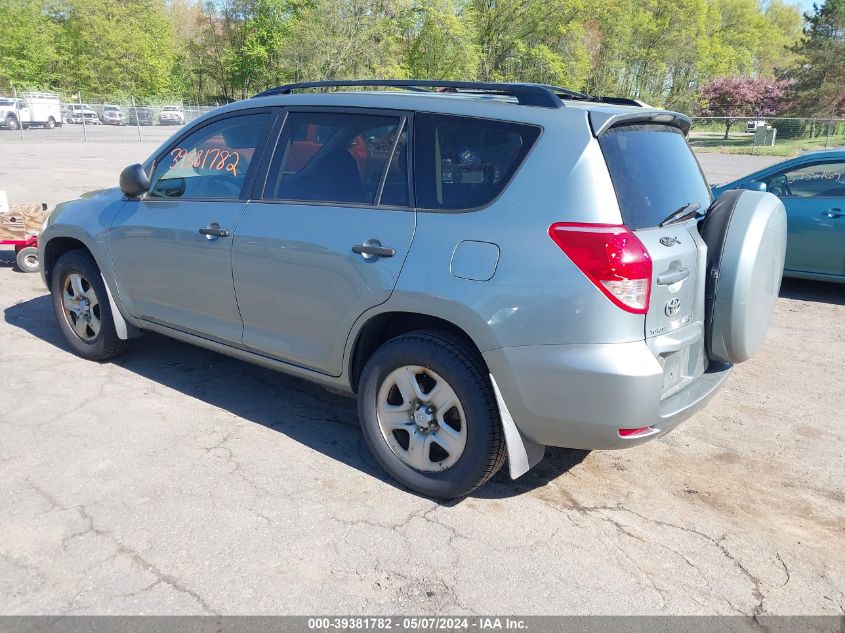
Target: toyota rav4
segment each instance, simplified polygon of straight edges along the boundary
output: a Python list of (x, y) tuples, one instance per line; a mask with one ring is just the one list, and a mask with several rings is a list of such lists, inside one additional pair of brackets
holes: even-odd
[[(50, 215), (40, 239), (40, 253), (58, 324), (72, 350), (99, 362), (126, 351), (130, 339), (149, 330), (356, 394), (364, 437), (380, 465), (403, 485), (424, 495), (442, 498), (461, 496), (488, 481), (506, 461), (514, 478), (541, 460), (546, 445), (598, 450), (632, 447), (667, 433), (707, 402), (727, 378), (732, 365), (746, 360), (762, 346), (779, 290), (786, 242), (785, 210), (776, 196), (756, 191), (725, 192), (715, 203), (687, 140), (688, 117), (617, 98), (598, 98), (550, 85), (374, 80), (298, 84), (279, 87), (203, 115), (162, 145), (146, 162), (125, 168), (119, 186), (61, 205)], [(325, 91), (349, 86), (379, 90)]]

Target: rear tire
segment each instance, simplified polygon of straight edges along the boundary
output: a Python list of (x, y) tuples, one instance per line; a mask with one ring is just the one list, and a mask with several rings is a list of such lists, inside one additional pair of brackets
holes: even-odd
[(47, 129), (54, 129), (56, 125), (56, 121), (55, 120), (52, 116), (48, 118), (48, 119), (45, 126)]
[(28, 273), (33, 273), (38, 272), (39, 268), (38, 249), (29, 245), (17, 251), (16, 258), (17, 267), (23, 272)]
[(506, 456), (505, 441), (496, 400), (485, 365), (477, 352), (460, 337), (445, 331), (417, 331), (391, 339), (376, 350), (365, 366), (361, 377), (358, 398), (359, 416), (365, 440), (381, 466), (402, 485), (426, 497), (447, 499), (463, 496), (487, 482), (503, 466)]
[(99, 269), (90, 254), (82, 250), (74, 250), (66, 253), (59, 258), (52, 270), (50, 278), (50, 288), (54, 310), (59, 327), (69, 345), (77, 355), (90, 360), (103, 361), (123, 353), (128, 349), (130, 342), (120, 339), (117, 335), (106, 289)]

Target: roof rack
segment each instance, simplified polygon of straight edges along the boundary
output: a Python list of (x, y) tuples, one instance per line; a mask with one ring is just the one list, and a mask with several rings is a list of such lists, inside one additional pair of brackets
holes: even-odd
[(254, 97), (288, 94), (298, 90), (346, 87), (381, 87), (404, 88), (408, 90), (426, 92), (430, 89), (441, 89), (472, 94), (487, 94), (514, 96), (519, 104), (551, 108), (559, 108), (563, 106), (561, 99), (599, 102), (613, 105), (644, 106), (642, 102), (632, 99), (620, 97), (596, 97), (566, 88), (547, 84), (525, 83), (510, 83), (440, 80), (416, 80), (366, 79), (364, 80), (329, 80), (288, 84), (269, 89), (259, 93)]
[(552, 85), (540, 84), (544, 87), (553, 92), (561, 98), (568, 99), (582, 100), (611, 105), (633, 106), (640, 107), (649, 107), (643, 102), (635, 99), (624, 97), (600, 96), (591, 95)]
[(475, 93), (485, 93), (511, 96), (517, 99), (518, 104), (554, 108), (559, 108), (563, 106), (556, 92), (561, 91), (575, 95), (581, 94), (561, 88), (553, 90), (546, 86), (537, 84), (517, 83), (477, 82), (442, 80), (397, 80), (374, 79), (370, 80), (333, 80), (296, 83), (278, 86), (255, 95), (257, 97), (285, 94), (298, 90), (340, 87), (382, 87), (405, 88), (410, 90), (435, 89), (443, 89)]
[(601, 97), (593, 97), (593, 100), (599, 102), (611, 105), (633, 106), (640, 107), (651, 107), (642, 101), (636, 99), (624, 97), (616, 97), (605, 96)]

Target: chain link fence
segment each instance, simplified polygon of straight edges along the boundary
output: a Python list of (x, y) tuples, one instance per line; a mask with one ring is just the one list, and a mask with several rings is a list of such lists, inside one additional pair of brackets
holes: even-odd
[[(79, 141), (122, 141), (161, 142), (183, 125), (212, 110), (221, 104), (191, 102), (180, 98), (101, 95), (14, 91), (0, 94), (0, 140)], [(789, 156), (811, 150), (845, 147), (845, 119), (833, 117), (693, 117), (689, 143), (698, 151)]]
[(845, 119), (832, 117), (693, 117), (690, 138), (691, 145), (698, 150), (731, 153), (746, 153), (787, 156), (814, 150), (845, 147)]
[(0, 93), (0, 140), (111, 141), (162, 141), (179, 128), (219, 106), (219, 103), (202, 104), (177, 98), (141, 98), (130, 95), (112, 96), (90, 96), (83, 94), (63, 94), (31, 91), (23, 92)]

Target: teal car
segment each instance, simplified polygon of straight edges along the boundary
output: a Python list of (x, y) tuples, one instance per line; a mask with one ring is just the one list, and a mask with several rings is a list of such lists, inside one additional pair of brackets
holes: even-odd
[(845, 283), (845, 149), (810, 152), (796, 158), (776, 164), (729, 183), (713, 187), (714, 197), (729, 189), (747, 189), (772, 192), (781, 199), (786, 209), (788, 218), (788, 237), (784, 276)]

